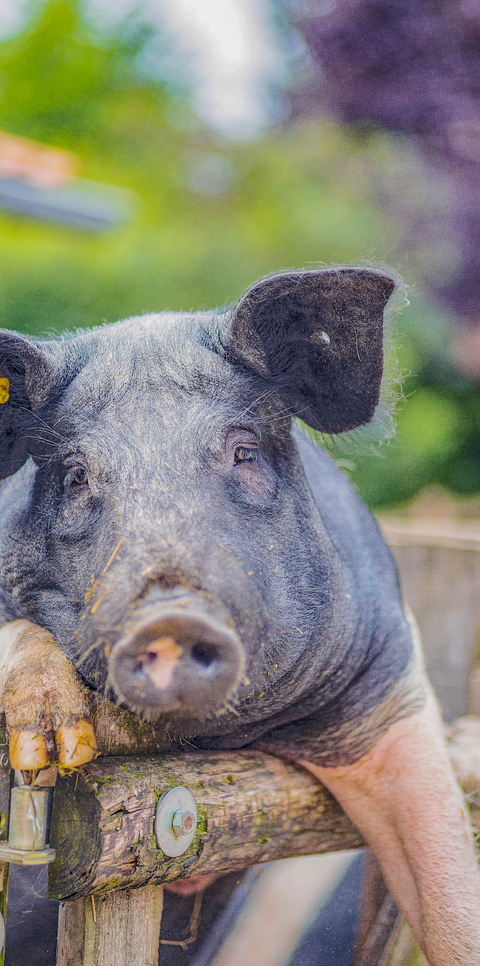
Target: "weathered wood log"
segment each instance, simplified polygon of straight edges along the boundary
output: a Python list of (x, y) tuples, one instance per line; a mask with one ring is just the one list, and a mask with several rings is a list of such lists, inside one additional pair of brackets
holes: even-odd
[[(213, 752), (151, 758), (103, 758), (84, 766), (83, 772), (58, 780), (55, 791), (50, 843), (57, 851), (57, 858), (49, 870), (49, 894), (51, 898), (62, 899), (151, 883), (159, 883), (190, 875), (234, 870), (273, 859), (360, 847), (364, 844), (362, 837), (329, 792), (301, 767), (261, 753), (241, 751), (231, 754)], [(186, 785), (195, 797), (199, 816), (196, 835), (189, 849), (179, 858), (168, 858), (158, 848), (154, 833), (155, 805), (163, 792), (175, 785)]]
[(372, 851), (368, 850), (365, 854), (363, 864), (359, 911), (355, 944), (355, 956), (353, 966), (361, 966), (363, 951), (371, 934), (374, 929), (378, 914), (381, 909), (389, 890), (378, 861)]
[[(382, 956), (378, 962), (378, 966), (428, 966), (427, 960), (417, 945), (414, 939), (410, 928), (403, 916), (400, 916), (396, 923)], [(371, 959), (367, 966), (373, 966)]]
[[(301, 767), (259, 752), (240, 751), (233, 753), (214, 752), (157, 757), (102, 758), (84, 767), (80, 772), (57, 781), (52, 818), (51, 844), (57, 851), (57, 858), (49, 870), (49, 897), (63, 899), (145, 884), (167, 882), (180, 877), (234, 870), (274, 859), (354, 848), (364, 845), (362, 837), (328, 791)], [(156, 803), (163, 792), (175, 785), (184, 785), (190, 789), (197, 803), (199, 817), (196, 835), (189, 849), (179, 858), (166, 857), (155, 842), (154, 825)], [(469, 793), (480, 786), (480, 764), (477, 751), (479, 719), (465, 719), (447, 732), (452, 762)]]
[(98, 694), (92, 694), (93, 722), (97, 740), (98, 753), (104, 756), (122, 756), (133, 755), (140, 756), (150, 754), (165, 754), (179, 749), (167, 735), (155, 727), (154, 723), (144, 721), (132, 713), (118, 707)]
[(384, 960), (389, 941), (396, 933), (403, 918), (393, 896), (387, 892), (373, 924), (366, 937), (361, 952), (356, 961), (356, 966), (376, 966)]
[[(8, 745), (5, 743), (0, 743), (0, 840), (3, 841), (7, 838), (11, 776), (8, 760)], [(0, 966), (4, 966), (5, 954), (5, 926), (7, 914), (8, 880), (9, 868), (8, 864), (0, 861)]]
[(353, 853), (333, 853), (329, 855), (299, 857), (269, 864), (256, 881), (250, 895), (212, 958), (213, 966), (285, 966), (314, 919), (352, 863)]

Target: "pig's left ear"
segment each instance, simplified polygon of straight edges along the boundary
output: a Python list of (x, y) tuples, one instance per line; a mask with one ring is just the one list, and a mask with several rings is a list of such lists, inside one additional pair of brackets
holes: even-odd
[(0, 480), (16, 472), (30, 455), (36, 457), (45, 453), (52, 436), (42, 418), (45, 406), (50, 398), (54, 387), (59, 381), (59, 368), (56, 362), (54, 351), (49, 351), (48, 345), (9, 330), (0, 330)]
[(229, 359), (276, 388), (292, 415), (297, 415), (315, 429), (330, 434), (352, 429), (371, 420), (378, 402), (383, 370), (383, 325), (384, 309), (395, 286), (393, 278), (381, 271), (365, 268), (345, 267), (285, 274), (263, 278), (245, 294), (227, 318), (220, 339)]

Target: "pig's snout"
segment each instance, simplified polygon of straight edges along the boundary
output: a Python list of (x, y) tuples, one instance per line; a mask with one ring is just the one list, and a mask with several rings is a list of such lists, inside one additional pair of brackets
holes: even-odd
[(159, 605), (142, 618), (129, 634), (118, 642), (112, 650), (109, 660), (111, 681), (119, 697), (133, 709), (159, 714), (173, 712), (185, 716), (203, 716), (218, 709), (239, 684), (244, 671), (243, 649), (237, 635), (225, 624), (199, 608), (186, 606)]

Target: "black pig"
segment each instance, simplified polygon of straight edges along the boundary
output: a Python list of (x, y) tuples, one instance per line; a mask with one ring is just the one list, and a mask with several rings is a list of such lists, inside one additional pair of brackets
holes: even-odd
[[(369, 268), (350, 267), (279, 275), (260, 280), (230, 312), (147, 315), (55, 340), (38, 341), (10, 332), (0, 333), (0, 477), (9, 477), (0, 490), (0, 611), (4, 702), (16, 766), (37, 768), (53, 758), (77, 764), (69, 755), (81, 732), (85, 761), (94, 753), (85, 700), (68, 656), (88, 684), (200, 748), (238, 748), (248, 744), (304, 762), (334, 792), (377, 851), (386, 874), (432, 966), (480, 963), (480, 891), (468, 821), (444, 753), (439, 721), (401, 601), (394, 566), (372, 518), (331, 461), (291, 425), (292, 416), (325, 433), (344, 432), (372, 420), (378, 402), (382, 375), (383, 313), (395, 283), (389, 275)], [(40, 706), (38, 679), (42, 673), (50, 718)]]

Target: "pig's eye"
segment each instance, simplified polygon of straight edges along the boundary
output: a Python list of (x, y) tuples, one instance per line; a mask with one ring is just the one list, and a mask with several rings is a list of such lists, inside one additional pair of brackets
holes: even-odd
[(76, 467), (67, 474), (64, 481), (65, 488), (72, 487), (78, 487), (88, 485), (88, 475), (86, 470), (82, 467)]
[(235, 450), (234, 457), (234, 465), (244, 462), (253, 462), (257, 460), (258, 452), (257, 448), (255, 447), (238, 446)]

